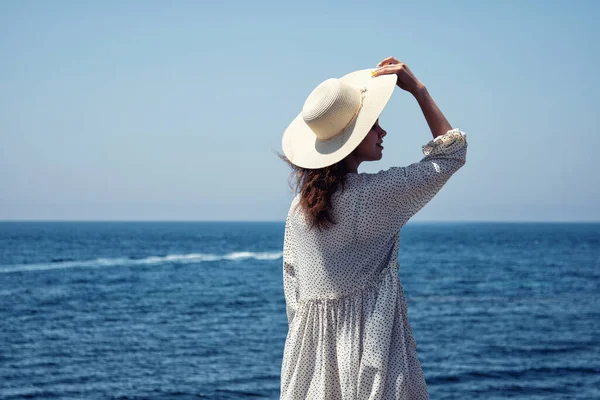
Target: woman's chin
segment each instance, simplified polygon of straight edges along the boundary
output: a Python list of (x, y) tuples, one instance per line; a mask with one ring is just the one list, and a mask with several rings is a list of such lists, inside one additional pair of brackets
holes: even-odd
[(372, 153), (371, 156), (365, 161), (377, 161), (382, 159), (383, 155), (381, 151), (377, 151), (379, 152)]

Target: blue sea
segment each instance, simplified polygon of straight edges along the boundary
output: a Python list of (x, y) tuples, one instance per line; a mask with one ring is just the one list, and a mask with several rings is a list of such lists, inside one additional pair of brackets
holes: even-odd
[[(124, 399), (277, 399), (283, 347), (288, 329), (281, 281), (284, 222), (1, 222), (0, 227), (0, 399), (110, 398)], [(431, 399), (600, 399), (600, 223), (425, 223), (411, 222), (401, 230), (400, 277), (407, 297), (410, 321)]]

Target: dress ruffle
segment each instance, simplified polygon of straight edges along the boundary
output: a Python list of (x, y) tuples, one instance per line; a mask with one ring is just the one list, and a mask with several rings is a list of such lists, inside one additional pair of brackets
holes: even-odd
[(450, 130), (445, 134), (438, 136), (430, 141), (426, 144), (422, 146), (422, 150), (424, 155), (428, 156), (432, 156), (437, 154), (441, 152), (447, 152), (449, 148), (466, 143), (467, 135), (459, 129), (455, 127), (455, 129)]
[(397, 275), (398, 271), (398, 268), (388, 266), (384, 268), (371, 280), (362, 285), (357, 286), (356, 288), (351, 291), (344, 293), (334, 293), (324, 294), (320, 296), (311, 298), (300, 298), (297, 303), (299, 307), (309, 302), (329, 301), (333, 301), (340, 300), (344, 298), (359, 294), (365, 291), (375, 287), (380, 284), (383, 279), (391, 273)]

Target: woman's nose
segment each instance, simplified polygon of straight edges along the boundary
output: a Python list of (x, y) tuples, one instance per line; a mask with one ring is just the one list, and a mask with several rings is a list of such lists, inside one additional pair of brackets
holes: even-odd
[(380, 135), (383, 139), (384, 136), (386, 136), (387, 132), (382, 128), (380, 128)]

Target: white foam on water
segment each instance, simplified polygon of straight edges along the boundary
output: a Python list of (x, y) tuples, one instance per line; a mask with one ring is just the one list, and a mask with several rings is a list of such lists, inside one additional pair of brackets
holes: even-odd
[(178, 254), (168, 255), (163, 257), (153, 256), (141, 259), (131, 259), (122, 257), (116, 258), (100, 258), (92, 260), (72, 261), (64, 261), (51, 263), (23, 264), (0, 266), (0, 273), (39, 271), (75, 268), (96, 268), (120, 266), (153, 265), (168, 263), (181, 263), (185, 264), (203, 262), (211, 262), (223, 260), (235, 261), (248, 259), (265, 260), (276, 260), (282, 257), (283, 252), (234, 252), (222, 255), (214, 254), (193, 253), (191, 254)]

